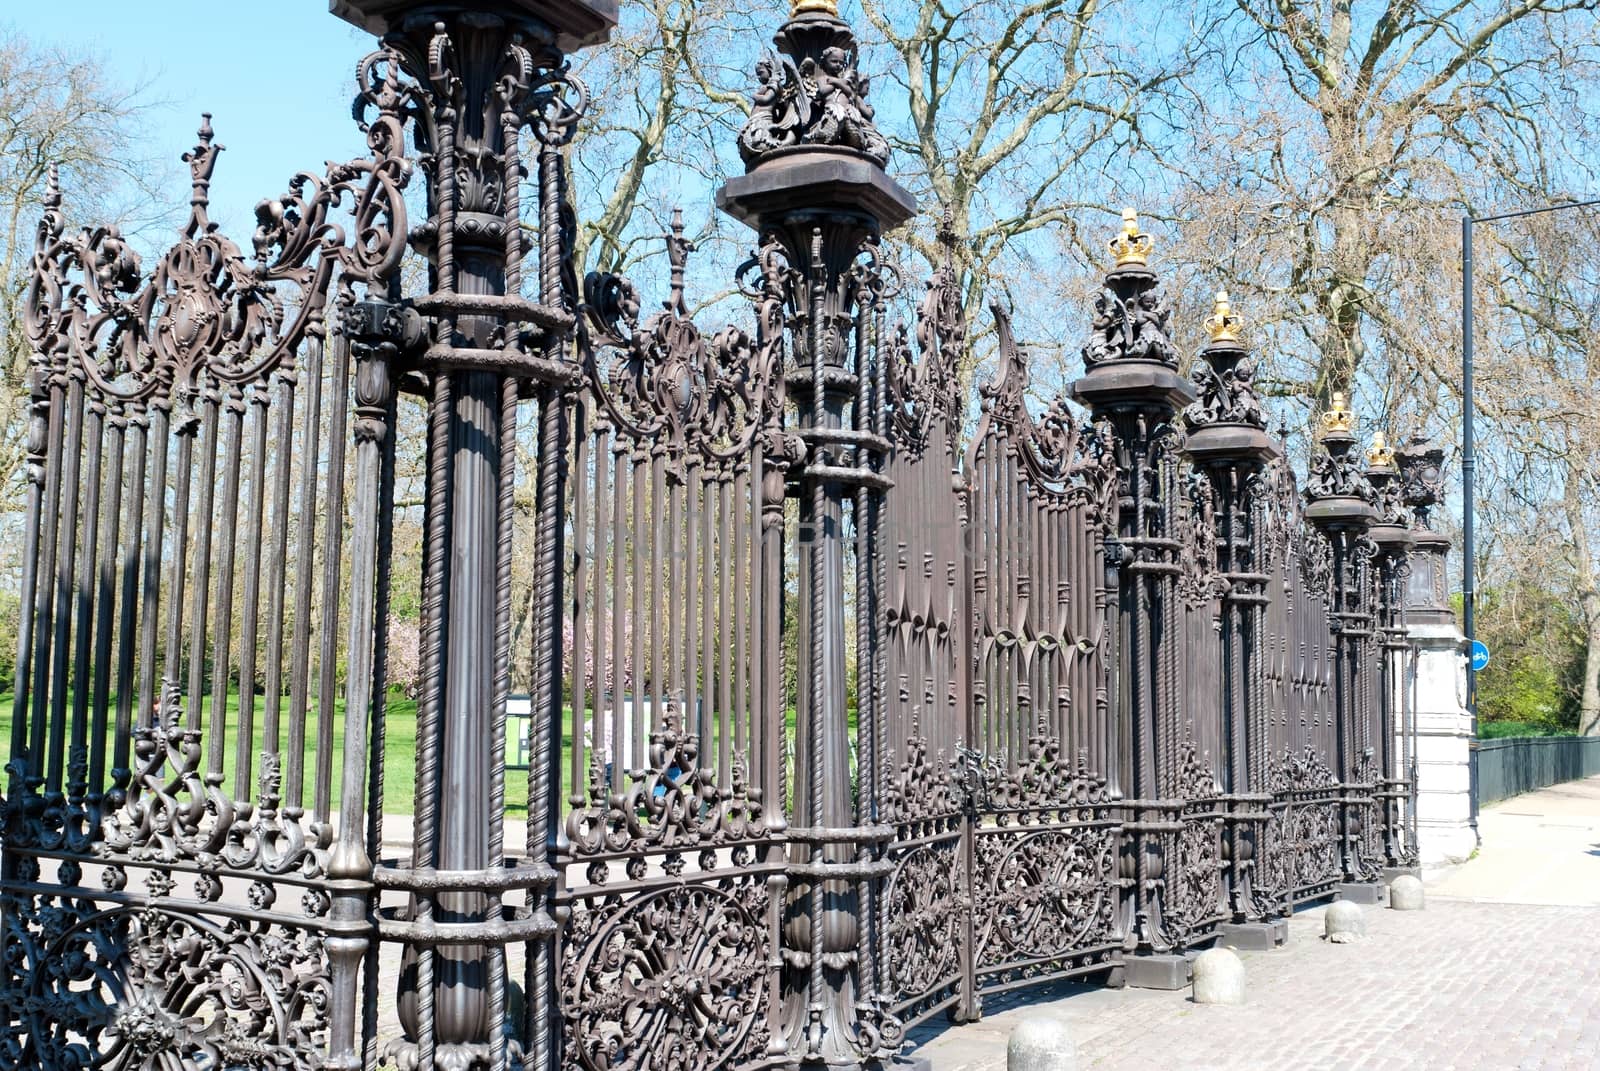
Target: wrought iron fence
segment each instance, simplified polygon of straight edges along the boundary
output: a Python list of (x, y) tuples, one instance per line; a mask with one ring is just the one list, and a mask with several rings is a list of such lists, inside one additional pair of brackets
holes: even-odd
[[(889, 176), (847, 25), (821, 0), (796, 4), (739, 141), (748, 169), (718, 200), (756, 234), (738, 283), (751, 304), (745, 325), (702, 330), (685, 293), (690, 242), (673, 226), (670, 287), (657, 313), (624, 277), (574, 275), (565, 151), (587, 102), (566, 55), (608, 32), (616, 5), (343, 2), (335, 7), (382, 38), (357, 75), (368, 154), (262, 202), (250, 254), (220, 235), (206, 213), (216, 150), (208, 122), (190, 156), (194, 213), (176, 244), (148, 271), (113, 228), (72, 232), (54, 192), (40, 228), (26, 326), (33, 349), (24, 615), (3, 827), (0, 1068), (586, 1068), (856, 1066), (899, 1052), (908, 1026), (940, 1012), (974, 1019), (986, 995), (1067, 976), (1177, 985), (1195, 945), (1274, 941), (1293, 905), (1338, 891), (1356, 896), (1415, 860), (1406, 625), (1414, 559), (1432, 576), (1444, 546), (1425, 526), (1438, 484), (1424, 454), (1358, 453), (1342, 401), (1328, 411), (1310, 478), (1299, 488), (1254, 396), (1252, 361), (1224, 295), (1192, 379), (1181, 377), (1148, 237), (1128, 215), (1091, 316), (1083, 379), (1040, 411), (1030, 408), (1028, 361), (998, 308), (999, 365), (969, 436), (957, 371), (968, 333), (952, 256), (934, 271), (911, 325), (891, 322), (898, 279), (878, 250), (915, 204)], [(425, 447), (420, 605), (422, 660), (411, 815), (385, 814), (386, 682), (401, 405), (422, 413)], [(513, 567), (521, 546), (533, 564), (528, 791), (515, 800), (505, 775)], [(535, 502), (525, 518), (515, 503), (519, 435), (533, 443)], [(405, 293), (398, 269), (408, 247), (430, 263), (427, 293)], [(423, 176), (427, 218), (408, 220), (404, 190)], [(792, 722), (784, 636), (799, 640)]]

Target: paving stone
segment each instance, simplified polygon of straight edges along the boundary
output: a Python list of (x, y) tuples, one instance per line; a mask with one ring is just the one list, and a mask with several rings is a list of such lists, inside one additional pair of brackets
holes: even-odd
[[(1243, 1009), (1197, 1009), (1184, 994), (1076, 988), (1040, 1009), (1066, 1017), (1078, 1045), (1078, 1068), (1091, 1071), (1269, 1071), (1273, 1070), (1364, 1071), (1375, 1068), (1504, 1071), (1600, 1068), (1600, 959), (1600, 908), (1457, 902), (1434, 896), (1425, 912), (1368, 911), (1368, 938), (1357, 944), (1333, 946), (1321, 940), (1323, 908), (1302, 912), (1292, 920), (1290, 944), (1279, 951), (1241, 954), (1250, 977), (1251, 1002)], [(947, 1028), (940, 1022), (915, 1032), (918, 1049), (936, 1071), (1002, 1071), (1005, 1035), (989, 1035), (990, 1056), (969, 1034), (975, 1027)], [(1005, 1008), (1021, 1010), (1027, 997), (1012, 998)]]

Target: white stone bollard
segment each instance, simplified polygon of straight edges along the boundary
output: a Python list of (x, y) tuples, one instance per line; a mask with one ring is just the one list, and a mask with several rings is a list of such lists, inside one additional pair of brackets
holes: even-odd
[(1366, 933), (1366, 922), (1363, 910), (1359, 905), (1341, 900), (1331, 903), (1325, 912), (1325, 936), (1333, 943), (1351, 943), (1364, 937)]
[(1400, 875), (1389, 884), (1389, 905), (1391, 909), (1399, 911), (1419, 911), (1424, 909), (1425, 905), (1424, 887), (1420, 879), (1411, 875)]
[(1245, 973), (1243, 963), (1232, 949), (1218, 947), (1201, 952), (1192, 965), (1192, 995), (1196, 1004), (1239, 1005), (1245, 1002)]
[(1064, 1020), (1046, 1015), (1040, 1015), (1023, 1021), (1011, 1032), (1007, 1047), (1007, 1071), (1074, 1071), (1076, 1064), (1076, 1053), (1068, 1025)]

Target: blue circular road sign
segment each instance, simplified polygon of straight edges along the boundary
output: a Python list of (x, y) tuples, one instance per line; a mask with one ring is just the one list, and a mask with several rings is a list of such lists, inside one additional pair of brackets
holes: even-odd
[(1482, 641), (1473, 640), (1471, 654), (1473, 672), (1481, 672), (1490, 664), (1490, 650)]

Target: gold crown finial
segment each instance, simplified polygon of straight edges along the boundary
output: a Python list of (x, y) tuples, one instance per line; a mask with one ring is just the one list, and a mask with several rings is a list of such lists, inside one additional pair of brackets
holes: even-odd
[(1209, 333), (1213, 343), (1234, 343), (1239, 342), (1242, 319), (1233, 311), (1228, 293), (1224, 290), (1219, 290), (1216, 295), (1214, 310), (1213, 314), (1205, 320), (1205, 326)]
[(1116, 257), (1116, 267), (1132, 265), (1142, 266), (1148, 264), (1148, 259), (1153, 251), (1153, 240), (1149, 234), (1140, 233), (1136, 209), (1127, 206), (1122, 213), (1122, 230), (1108, 242), (1109, 250)]
[(1383, 468), (1392, 468), (1395, 464), (1396, 453), (1393, 447), (1389, 445), (1385, 433), (1380, 430), (1375, 432), (1371, 446), (1367, 453), (1367, 459), (1372, 467)]
[(793, 0), (792, 7), (792, 16), (797, 17), (808, 14), (820, 14), (837, 18), (839, 14), (839, 10), (837, 0)]
[(1350, 434), (1354, 425), (1354, 413), (1348, 406), (1347, 397), (1344, 392), (1334, 392), (1329, 408), (1321, 415), (1321, 427), (1323, 434)]

